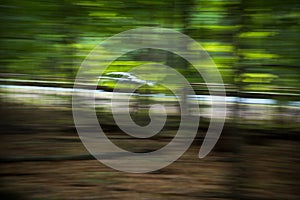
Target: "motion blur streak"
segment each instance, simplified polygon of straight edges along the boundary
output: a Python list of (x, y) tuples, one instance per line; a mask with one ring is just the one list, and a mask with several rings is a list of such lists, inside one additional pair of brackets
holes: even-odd
[[(299, 137), (300, 123), (300, 72), (299, 67), (300, 4), (298, 0), (250, 0), (127, 0), (112, 1), (100, 0), (54, 0), (50, 1), (30, 0), (3, 0), (0, 4), (1, 27), (0, 78), (1, 141), (0, 150), (0, 193), (5, 199), (197, 199), (297, 199), (300, 195), (299, 189), (300, 180), (298, 171), (300, 163)], [(152, 62), (170, 66), (182, 74), (191, 83), (196, 95), (188, 97), (189, 113), (193, 115), (194, 106), (199, 105), (201, 119), (197, 136), (192, 146), (178, 161), (163, 169), (152, 173), (135, 175), (115, 171), (102, 165), (91, 157), (82, 145), (74, 127), (71, 109), (71, 97), (73, 93), (73, 82), (80, 65), (90, 51), (101, 41), (123, 31), (140, 27), (159, 27), (170, 28), (185, 34), (199, 42), (211, 56), (218, 67), (226, 87), (227, 114), (225, 127), (215, 149), (204, 159), (200, 160), (197, 156), (210, 120), (211, 102), (207, 87), (218, 87), (217, 83), (205, 83), (201, 77), (195, 76), (195, 70), (188, 62), (177, 55), (162, 50), (142, 49), (127, 53), (113, 62), (105, 73), (116, 72), (127, 72), (137, 66)], [(158, 84), (139, 88), (130, 101), (131, 118), (138, 124), (145, 127), (149, 122), (148, 110), (150, 106), (158, 102), (164, 104), (168, 115), (165, 127), (157, 135), (146, 139), (131, 137), (118, 129), (112, 117), (110, 102), (115, 81), (99, 82), (97, 90), (91, 93), (87, 88), (82, 95), (95, 95), (98, 120), (108, 137), (118, 146), (131, 152), (151, 152), (163, 147), (170, 142), (176, 133), (180, 120), (180, 112), (178, 100), (172, 92)], [(123, 113), (122, 99), (131, 85), (130, 81), (122, 86), (120, 93), (116, 94), (120, 101), (116, 110)], [(139, 79), (156, 83), (162, 78), (159, 74), (152, 77), (147, 75), (156, 72), (151, 70)]]

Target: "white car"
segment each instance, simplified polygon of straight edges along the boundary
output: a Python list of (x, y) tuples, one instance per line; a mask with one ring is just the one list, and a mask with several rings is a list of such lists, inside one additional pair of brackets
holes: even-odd
[(109, 72), (111, 73), (107, 73), (102, 76), (99, 77), (99, 86), (106, 86), (111, 83), (113, 84), (109, 86), (114, 86), (117, 82), (127, 84), (137, 84), (149, 86), (154, 86), (155, 84), (155, 82), (144, 80), (143, 80), (132, 74), (127, 72)]

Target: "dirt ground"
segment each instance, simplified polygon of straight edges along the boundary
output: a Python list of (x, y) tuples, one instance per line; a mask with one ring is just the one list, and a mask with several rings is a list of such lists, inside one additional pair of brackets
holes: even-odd
[[(155, 172), (144, 174), (133, 174), (116, 171), (104, 165), (90, 156), (79, 139), (73, 124), (70, 108), (66, 107), (43, 107), (35, 108), (2, 102), (1, 106), (0, 165), (1, 196), (6, 199), (88, 199), (220, 199), (299, 199), (300, 178), (299, 171), (300, 159), (299, 140), (265, 139), (256, 143), (244, 141), (238, 144), (232, 142), (227, 144), (227, 151), (220, 144), (205, 159), (198, 159), (198, 153), (201, 143), (195, 142), (181, 158), (167, 167)], [(108, 134), (115, 136), (115, 142), (119, 144), (130, 145), (130, 141), (123, 138), (119, 132), (113, 131)], [(149, 140), (139, 145), (150, 145), (164, 141), (163, 139), (153, 141)], [(229, 151), (235, 145), (239, 145), (239, 151)], [(224, 136), (219, 143), (229, 140)]]

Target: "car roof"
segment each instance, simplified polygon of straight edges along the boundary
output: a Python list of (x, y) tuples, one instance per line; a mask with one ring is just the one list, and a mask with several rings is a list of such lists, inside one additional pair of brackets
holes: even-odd
[(118, 74), (121, 75), (133, 75), (127, 72), (110, 72), (105, 75), (108, 75)]

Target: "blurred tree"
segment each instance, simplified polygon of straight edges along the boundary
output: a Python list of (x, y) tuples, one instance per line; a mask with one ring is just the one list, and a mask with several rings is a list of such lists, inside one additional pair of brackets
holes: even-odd
[[(276, 90), (283, 91), (283, 87), (299, 87), (299, 28), (299, 4), (297, 0), (278, 1), (268, 0), (264, 1), (220, 0), (207, 1), (203, 0), (167, 0), (163, 1), (155, 0), (108, 1), (102, 0), (78, 0), (48, 1), (30, 0), (26, 1), (16, 0), (5, 0), (0, 3), (2, 29), (0, 34), (1, 44), (1, 73), (27, 74), (27, 78), (35, 78), (56, 77), (61, 79), (68, 78), (73, 78), (81, 62), (90, 51), (102, 40), (117, 33), (133, 28), (144, 26), (151, 26), (173, 28), (186, 34), (199, 41), (212, 57), (218, 66), (225, 83), (240, 85), (242, 90), (263, 92)], [(168, 60), (164, 63), (176, 68), (189, 78), (191, 82), (198, 82), (202, 79), (195, 79), (193, 68), (185, 60), (165, 52), (165, 57), (158, 53), (153, 57)], [(137, 56), (129, 57), (125, 59), (133, 63)], [(241, 8), (242, 3), (245, 8)]]

